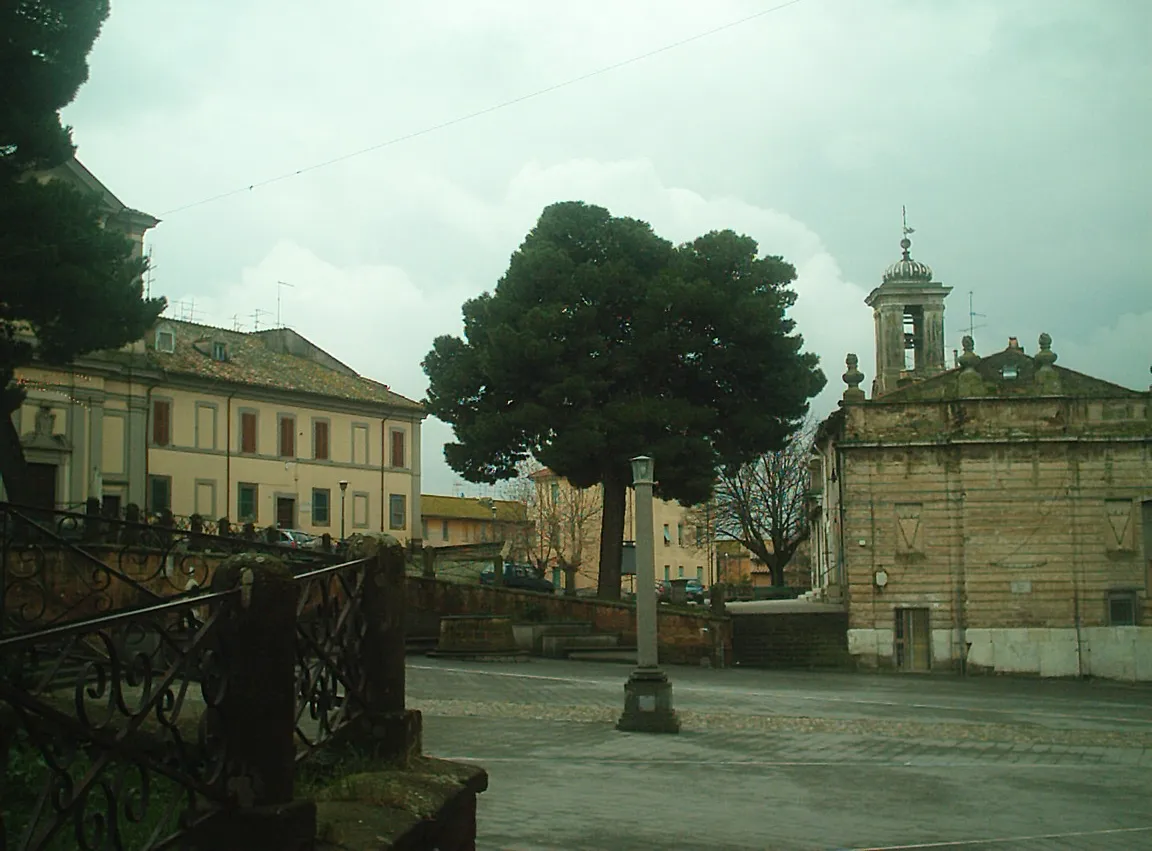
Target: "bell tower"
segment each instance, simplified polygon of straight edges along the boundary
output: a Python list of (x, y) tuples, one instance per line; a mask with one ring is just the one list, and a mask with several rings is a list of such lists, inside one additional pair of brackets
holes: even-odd
[(902, 257), (884, 271), (881, 285), (874, 289), (865, 300), (874, 311), (876, 366), (872, 397), (877, 397), (910, 381), (920, 380), (945, 371), (944, 300), (952, 289), (932, 280), (932, 270), (928, 265), (912, 259), (910, 255), (912, 228), (908, 227), (905, 214), (901, 241)]

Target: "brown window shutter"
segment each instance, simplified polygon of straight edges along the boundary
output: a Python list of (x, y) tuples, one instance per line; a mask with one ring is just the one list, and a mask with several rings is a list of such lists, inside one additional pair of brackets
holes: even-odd
[(170, 403), (166, 401), (154, 401), (153, 406), (153, 444), (166, 447), (170, 442)]
[(316, 459), (321, 460), (329, 460), (328, 422), (316, 422), (314, 428), (315, 428), (314, 441), (314, 454)]
[(241, 416), (241, 452), (255, 454), (257, 450), (257, 423), (255, 414), (249, 413), (243, 413)]
[(295, 435), (295, 425), (293, 420), (289, 418), (283, 418), (280, 422), (280, 455), (283, 457), (295, 457), (294, 439)]
[(404, 461), (405, 449), (404, 440), (405, 434), (401, 431), (393, 431), (392, 436), (391, 461), (391, 466), (396, 467), (404, 467)]

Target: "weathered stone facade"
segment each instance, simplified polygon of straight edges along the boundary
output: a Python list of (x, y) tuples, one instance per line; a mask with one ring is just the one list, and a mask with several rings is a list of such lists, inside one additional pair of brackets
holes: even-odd
[(814, 450), (812, 493), (814, 586), (824, 599), (845, 602), (849, 615), (848, 647), (859, 665), (910, 670), (954, 669), (1152, 681), (1152, 396), (1055, 366), (1050, 337), (1043, 334), (1036, 354), (1028, 356), (1013, 338), (1005, 351), (980, 359), (967, 337), (959, 366), (929, 378), (908, 381), (867, 401), (857, 387), (863, 378), (850, 355), (843, 406), (822, 425)]

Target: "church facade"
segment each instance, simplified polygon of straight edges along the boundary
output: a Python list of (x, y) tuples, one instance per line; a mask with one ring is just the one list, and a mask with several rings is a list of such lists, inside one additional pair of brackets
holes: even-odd
[(981, 357), (968, 336), (954, 365), (945, 362), (944, 303), (949, 289), (933, 279), (931, 268), (911, 258), (908, 238), (902, 240), (903, 257), (891, 266), (867, 300), (875, 314), (876, 362), (870, 397), (860, 388), (865, 378), (855, 355), (848, 354), (842, 405), (820, 426), (811, 462), (812, 578), (817, 598), (842, 603), (849, 613), (848, 649), (861, 667), (917, 671), (952, 670), (1152, 681), (1152, 393), (1125, 388), (1058, 365), (1051, 337), (1041, 333), (1031, 353), (1013, 337), (1004, 349)]

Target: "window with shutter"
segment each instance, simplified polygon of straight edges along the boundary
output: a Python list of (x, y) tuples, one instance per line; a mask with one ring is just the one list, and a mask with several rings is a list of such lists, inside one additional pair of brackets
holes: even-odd
[(314, 458), (317, 460), (329, 460), (329, 424), (325, 421), (317, 421), (313, 423), (314, 435), (313, 445), (314, 451)]
[(152, 441), (155, 446), (168, 446), (171, 442), (171, 402), (166, 400), (153, 400)]
[(240, 450), (242, 453), (257, 454), (257, 415), (253, 412), (243, 412), (241, 415), (241, 443)]
[(278, 453), (280, 457), (295, 457), (295, 419), (290, 416), (281, 416), (279, 422), (279, 449)]
[(405, 467), (405, 432), (397, 430), (391, 432), (391, 467), (401, 468)]

